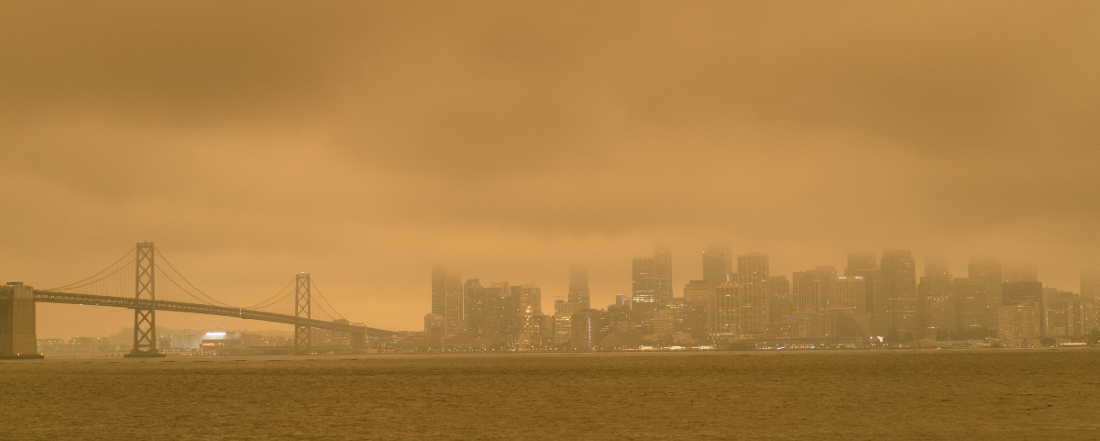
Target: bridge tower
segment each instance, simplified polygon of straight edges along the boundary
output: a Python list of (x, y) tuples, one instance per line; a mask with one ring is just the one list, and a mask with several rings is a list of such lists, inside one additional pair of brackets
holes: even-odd
[[(296, 274), (295, 284), (296, 288), (295, 295), (295, 317), (307, 319), (311, 319), (311, 302), (310, 275), (305, 273)], [(309, 355), (312, 351), (311, 327), (307, 324), (295, 324), (295, 353)]]
[(35, 314), (35, 300), (32, 287), (24, 285), (19, 282), (10, 282), (0, 288), (0, 359), (13, 359), (44, 358), (37, 352)]
[(138, 243), (136, 247), (135, 274), (135, 300), (148, 300), (148, 308), (135, 307), (133, 350), (125, 357), (161, 357), (165, 356), (157, 350), (157, 336), (155, 322), (155, 280), (154, 243)]

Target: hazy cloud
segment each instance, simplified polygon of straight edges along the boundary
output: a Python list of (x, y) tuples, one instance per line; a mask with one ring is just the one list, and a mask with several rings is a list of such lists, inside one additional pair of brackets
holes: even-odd
[[(416, 328), (428, 307), (428, 264), (446, 259), (470, 277), (540, 282), (551, 296), (564, 293), (568, 263), (590, 262), (595, 305), (629, 289), (629, 257), (647, 254), (656, 239), (673, 243), (676, 284), (699, 276), (698, 252), (713, 241), (770, 253), (774, 274), (842, 261), (846, 252), (895, 246), (951, 256), (959, 276), (970, 253), (990, 253), (1038, 263), (1044, 282), (1076, 291), (1076, 274), (1082, 267), (1100, 267), (1100, 184), (1095, 171), (1100, 159), (1100, 4), (1082, 1), (1053, 3), (855, 2), (820, 4), (769, 2), (357, 3), (223, 2), (72, 4), (5, 2), (0, 8), (0, 201), (7, 213), (0, 223), (0, 276), (41, 284), (74, 280), (93, 272), (135, 241), (154, 240), (210, 292), (255, 299), (302, 267), (317, 274), (347, 315), (381, 327)], [(46, 334), (86, 328), (42, 316)], [(123, 324), (104, 319), (88, 329), (113, 329)]]

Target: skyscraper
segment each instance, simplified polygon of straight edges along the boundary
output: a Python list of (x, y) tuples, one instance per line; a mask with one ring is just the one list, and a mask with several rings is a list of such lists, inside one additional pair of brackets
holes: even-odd
[(789, 316), (793, 311), (790, 297), (791, 289), (790, 282), (786, 276), (779, 275), (768, 277), (768, 290), (770, 313), (770, 317), (773, 323), (777, 318)]
[[(1038, 313), (1037, 317), (1040, 336), (1045, 336), (1046, 325), (1044, 304), (1043, 287), (1041, 282), (1009, 282), (1002, 284), (1002, 306), (1008, 306), (1013, 307), (1017, 306), (1030, 305), (1038, 309)], [(999, 319), (999, 328), (1003, 328), (1004, 320)], [(1003, 308), (998, 308), (999, 314), (1007, 310)], [(1016, 309), (1010, 309), (1006, 311), (1019, 311)]]
[(517, 306), (520, 314), (527, 313), (538, 315), (542, 314), (541, 307), (541, 289), (536, 283), (529, 283), (511, 287), (512, 295), (516, 298)]
[(632, 260), (632, 298), (631, 300), (633, 309), (656, 309), (657, 293), (657, 285), (654, 259), (650, 257), (639, 257)]
[(766, 334), (769, 321), (768, 293), (769, 259), (766, 254), (758, 253), (748, 253), (738, 256), (738, 283), (741, 287), (742, 327), (742, 334), (747, 337), (762, 337)]
[(950, 273), (947, 260), (940, 258), (929, 258), (925, 260), (924, 275), (920, 280), (918, 287), (918, 323), (922, 332), (921, 337), (942, 340), (953, 339), (958, 325), (955, 285)]
[(431, 298), (432, 302), (431, 313), (441, 317), (445, 315), (445, 296), (447, 267), (437, 263), (433, 265), (431, 273)]
[(880, 282), (875, 294), (872, 330), (873, 335), (886, 337), (892, 344), (918, 339), (922, 334), (918, 328), (917, 317), (917, 301), (915, 263), (909, 250), (888, 249), (884, 251), (879, 273)]
[(844, 276), (837, 279), (834, 283), (833, 298), (831, 302), (830, 308), (842, 308), (855, 310), (862, 313), (866, 310), (865, 303), (865, 284), (861, 277), (850, 277)]
[(819, 282), (821, 305), (822, 309), (833, 307), (836, 284), (838, 277), (835, 267), (831, 266), (818, 266), (813, 270)]
[(792, 276), (792, 288), (790, 296), (790, 300), (792, 312), (798, 313), (807, 312), (819, 312), (822, 308), (820, 282), (818, 279), (818, 274), (812, 270), (808, 271), (794, 272)]
[(1037, 338), (1042, 336), (1042, 310), (1038, 302), (1028, 301), (1017, 305), (1006, 305), (999, 308), (998, 319), (998, 335), (1003, 339), (1012, 340)]
[(865, 295), (867, 312), (871, 312), (874, 310), (875, 288), (875, 277), (877, 269), (877, 259), (875, 255), (871, 253), (849, 253), (847, 257), (847, 266), (844, 273), (846, 277), (860, 277), (864, 280), (865, 286)]
[(792, 307), (795, 312), (818, 312), (827, 308), (836, 286), (837, 276), (835, 268), (830, 266), (818, 266), (816, 269), (793, 273), (793, 289), (791, 295)]
[(463, 286), (461, 278), (461, 272), (457, 271), (447, 270), (444, 277), (444, 318), (445, 322), (444, 327), (445, 336), (452, 336), (461, 333), (465, 331), (465, 300)]
[(568, 297), (569, 302), (575, 304), (578, 310), (587, 309), (591, 309), (590, 304), (590, 295), (588, 281), (588, 269), (586, 265), (579, 264), (575, 264), (570, 266), (570, 277)]
[(654, 255), (653, 259), (654, 263), (655, 287), (656, 300), (658, 307), (664, 307), (672, 300), (673, 294), (671, 268), (672, 267), (670, 246), (666, 245), (658, 245), (654, 247)]
[(704, 280), (691, 280), (684, 288), (684, 307), (683, 330), (688, 333), (696, 340), (704, 340), (708, 333), (714, 332), (708, 329), (708, 323), (714, 321), (708, 318), (712, 312), (707, 308), (714, 294), (714, 285)]
[(466, 328), (467, 333), (474, 337), (480, 337), (483, 333), (484, 322), (488, 311), (488, 301), (486, 297), (484, 287), (479, 283), (479, 279), (470, 279), (465, 282), (463, 289), (466, 304), (465, 308)]
[(493, 282), (489, 287), (484, 288), (487, 305), (487, 310), (482, 327), (482, 335), (489, 341), (491, 346), (498, 347), (509, 347), (517, 334), (517, 325), (519, 312), (516, 303), (516, 298), (512, 296), (509, 282)]
[(794, 318), (794, 336), (801, 337), (819, 337), (822, 331), (822, 320), (823, 302), (821, 285), (826, 281), (820, 280), (820, 274), (814, 270), (796, 272), (792, 273), (792, 287), (790, 296), (791, 308), (791, 314)]
[(829, 305), (822, 315), (822, 333), (826, 336), (834, 338), (866, 338), (870, 332), (869, 314), (865, 312), (865, 284), (860, 276), (845, 277), (833, 277), (832, 284), (833, 288)]
[(713, 309), (715, 311), (713, 315), (714, 323), (710, 324), (709, 328), (714, 330), (714, 338), (729, 340), (740, 338), (743, 334), (741, 323), (742, 316), (741, 309), (741, 288), (735, 281), (715, 286), (715, 291)]
[(1003, 306), (1015, 306), (1029, 301), (1041, 304), (1043, 300), (1043, 287), (1041, 282), (1011, 282), (1002, 284), (1002, 298)]
[(1002, 297), (1002, 287), (1003, 279), (1002, 266), (998, 258), (990, 256), (974, 256), (968, 266), (969, 272), (969, 278), (972, 283), (977, 283), (982, 293), (982, 301), (980, 305), (983, 309), (980, 315), (981, 319), (980, 326), (991, 331), (991, 336), (995, 336), (999, 326), (999, 317), (1000, 308), (1003, 304)]
[(1080, 290), (1081, 296), (1088, 299), (1100, 300), (1100, 271), (1082, 271), (1081, 275)]
[(984, 338), (990, 336), (990, 330), (987, 326), (986, 313), (986, 308), (989, 286), (967, 278), (955, 278), (954, 287), (957, 310), (957, 327), (958, 337), (967, 339), (974, 338)]
[(1035, 283), (1039, 282), (1038, 278), (1037, 269), (1034, 265), (1028, 264), (1019, 264), (1015, 265), (1005, 265), (1003, 273), (1003, 283)]
[(599, 342), (601, 325), (599, 311), (589, 309), (576, 312), (570, 318), (571, 341), (574, 348), (580, 350), (593, 350)]
[(732, 272), (732, 255), (728, 247), (720, 246), (710, 246), (702, 256), (703, 280), (714, 285), (730, 281), (730, 276)]

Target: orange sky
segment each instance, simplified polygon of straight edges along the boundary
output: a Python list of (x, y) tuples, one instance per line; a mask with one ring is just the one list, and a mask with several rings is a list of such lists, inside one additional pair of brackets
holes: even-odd
[[(675, 286), (701, 276), (699, 253), (713, 242), (770, 254), (773, 275), (830, 264), (842, 269), (846, 252), (909, 247), (918, 258), (946, 254), (960, 277), (971, 254), (996, 254), (1007, 262), (1034, 262), (1045, 284), (1077, 292), (1079, 270), (1100, 267), (1100, 2), (1022, 2), (502, 2), (170, 2), (59, 3), (4, 1), (0, 10), (0, 277), (45, 287), (75, 281), (102, 269), (137, 241), (154, 241), (180, 271), (208, 293), (236, 304), (254, 303), (275, 293), (296, 271), (310, 271), (343, 315), (379, 328), (418, 330), (430, 305), (429, 265), (438, 259), (484, 281), (538, 282), (547, 307), (566, 292), (569, 263), (589, 263), (594, 306), (630, 289), (630, 258), (650, 254), (655, 241), (672, 244)], [(39, 305), (39, 337), (110, 335), (133, 319), (127, 310)], [(272, 329), (278, 325), (168, 313), (158, 315), (160, 326)]]

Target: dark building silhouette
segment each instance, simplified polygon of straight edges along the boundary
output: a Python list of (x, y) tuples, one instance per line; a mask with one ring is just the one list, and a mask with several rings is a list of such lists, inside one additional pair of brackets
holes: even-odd
[(1034, 283), (1039, 282), (1037, 271), (1037, 269), (1034, 265), (1026, 264), (1020, 264), (1016, 265), (1005, 265), (1003, 271), (1003, 283), (1022, 283), (1027, 282)]
[(947, 260), (940, 258), (929, 258), (925, 260), (924, 275), (920, 280), (918, 287), (918, 318), (919, 326), (922, 331), (921, 337), (942, 340), (947, 340), (955, 338), (958, 324), (957, 305), (955, 295), (955, 284), (950, 273)]
[(914, 340), (921, 335), (917, 321), (917, 302), (915, 263), (909, 250), (885, 250), (880, 265), (879, 282), (875, 293), (872, 334), (885, 337), (889, 342), (895, 343)]
[(774, 323), (777, 318), (790, 316), (793, 312), (792, 306), (790, 301), (791, 289), (790, 282), (786, 276), (778, 275), (780, 276), (769, 276), (768, 281), (768, 291), (771, 323)]
[(511, 294), (511, 290), (508, 282), (494, 282), (488, 287), (484, 288), (487, 307), (482, 326), (482, 334), (489, 342), (491, 347), (502, 347), (507, 346), (514, 342), (518, 334), (517, 330), (519, 311), (515, 297)]
[[(985, 329), (988, 336), (996, 336), (999, 328), (999, 313), (1002, 303), (1002, 265), (997, 257), (987, 256), (974, 256), (968, 266), (970, 303), (966, 326), (970, 329), (977, 330), (977, 336), (981, 336), (981, 330)], [(960, 316), (962, 313), (962, 306), (960, 303)], [(958, 299), (962, 300), (961, 294)]]
[(875, 255), (871, 253), (849, 253), (847, 257), (847, 264), (844, 274), (847, 277), (860, 277), (864, 280), (865, 286), (864, 292), (866, 297), (865, 304), (868, 312), (874, 312), (875, 288), (877, 269), (877, 259)]

